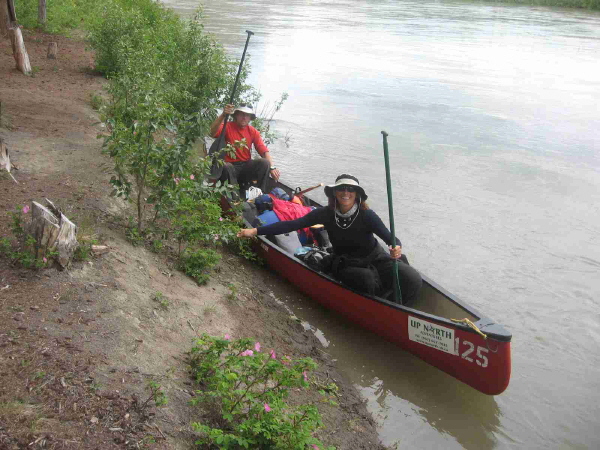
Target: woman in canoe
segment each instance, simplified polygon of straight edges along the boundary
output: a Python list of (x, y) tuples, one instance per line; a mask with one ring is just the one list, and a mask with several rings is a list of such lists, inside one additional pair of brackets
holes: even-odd
[[(275, 235), (287, 233), (322, 223), (326, 229), (334, 251), (333, 275), (349, 287), (374, 295), (386, 295), (393, 287), (393, 258), (398, 260), (398, 276), (403, 305), (411, 305), (418, 296), (422, 282), (420, 274), (408, 264), (406, 257), (402, 258), (402, 247), (398, 238), (392, 248), (392, 237), (390, 232), (376, 213), (368, 207), (366, 201), (368, 197), (355, 176), (343, 174), (337, 177), (334, 184), (324, 187), (329, 201), (327, 207), (318, 208), (298, 219), (278, 222), (270, 225), (240, 230), (238, 237), (250, 238), (259, 235)], [(379, 244), (375, 235), (382, 239), (390, 248), (389, 254)]]

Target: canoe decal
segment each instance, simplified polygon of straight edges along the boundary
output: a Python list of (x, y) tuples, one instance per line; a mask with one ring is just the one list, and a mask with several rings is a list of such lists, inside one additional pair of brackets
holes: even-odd
[(454, 329), (449, 328), (436, 324), (414, 317), (408, 316), (408, 332), (410, 340), (445, 352), (456, 356), (454, 336)]

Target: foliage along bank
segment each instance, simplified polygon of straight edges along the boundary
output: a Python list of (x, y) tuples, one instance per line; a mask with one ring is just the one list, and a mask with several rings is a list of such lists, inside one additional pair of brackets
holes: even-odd
[[(211, 267), (221, 258), (215, 247), (223, 244), (231, 246), (247, 258), (254, 258), (248, 243), (235, 237), (241, 224), (232, 218), (222, 216), (218, 203), (221, 195), (231, 191), (230, 186), (210, 185), (206, 181), (212, 162), (195, 151), (194, 143), (206, 135), (212, 122), (230, 94), (239, 63), (228, 57), (219, 43), (203, 29), (200, 12), (193, 20), (184, 20), (158, 2), (151, 0), (101, 0), (94, 2), (78, 0), (56, 0), (48, 3), (46, 31), (66, 33), (76, 28), (83, 29), (95, 54), (95, 69), (109, 79), (106, 96), (95, 97), (104, 129), (100, 136), (104, 141), (103, 149), (114, 162), (114, 174), (111, 179), (114, 194), (135, 204), (135, 218), (131, 219), (127, 236), (134, 243), (149, 243), (154, 251), (159, 251), (175, 241), (171, 253), (176, 257), (180, 268), (200, 283), (207, 282)], [(24, 0), (16, 5), (19, 22), (27, 26), (37, 26), (37, 1)], [(256, 103), (261, 96), (245, 82), (249, 69), (246, 64), (242, 70), (235, 102)], [(268, 129), (268, 119), (256, 123), (271, 140), (275, 137)]]
[(489, 2), (507, 4), (511, 4), (528, 5), (539, 6), (556, 7), (573, 8), (593, 10), (600, 10), (600, 0), (484, 0), (482, 1)]

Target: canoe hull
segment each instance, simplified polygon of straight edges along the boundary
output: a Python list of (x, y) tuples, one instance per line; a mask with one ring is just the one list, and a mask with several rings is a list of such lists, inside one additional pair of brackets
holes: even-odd
[[(283, 250), (263, 235), (256, 240), (255, 250), (271, 268), (295, 285), (306, 295), (349, 320), (395, 344), (435, 367), (443, 371), (484, 394), (497, 395), (503, 392), (509, 384), (511, 373), (511, 334), (501, 326), (464, 303), (423, 275), (423, 286), (421, 296), (414, 309), (390, 302), (382, 298), (369, 296), (350, 289), (328, 276), (310, 268), (301, 261)], [(451, 318), (460, 319), (467, 317), (488, 337), (482, 335), (465, 325), (452, 322)], [(223, 209), (231, 211), (229, 201), (223, 196), (221, 203)], [(305, 203), (318, 207), (321, 205), (308, 198), (304, 198)], [(280, 183), (277, 185), (289, 193), (292, 189)]]
[[(382, 299), (362, 295), (345, 287), (326, 276), (314, 271), (295, 258), (284, 252), (264, 237), (260, 237), (256, 246), (257, 253), (264, 258), (270, 267), (294, 284), (308, 296), (360, 326), (403, 348), (423, 360), (479, 391), (489, 395), (497, 395), (503, 392), (509, 384), (511, 369), (511, 358), (510, 341), (497, 340), (490, 337), (486, 339), (472, 330), (457, 326), (444, 319), (409, 308), (394, 304)], [(424, 278), (424, 283), (429, 285), (429, 281)], [(423, 333), (423, 328), (430, 330)]]

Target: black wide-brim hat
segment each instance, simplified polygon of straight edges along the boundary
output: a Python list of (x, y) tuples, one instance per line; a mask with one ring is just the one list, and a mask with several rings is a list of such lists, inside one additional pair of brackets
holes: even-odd
[(368, 197), (365, 192), (363, 188), (359, 184), (359, 180), (355, 177), (351, 175), (347, 174), (343, 174), (337, 177), (334, 184), (325, 186), (324, 190), (327, 197), (333, 197), (335, 188), (341, 186), (351, 186), (355, 188), (360, 195), (362, 200), (366, 200)]

